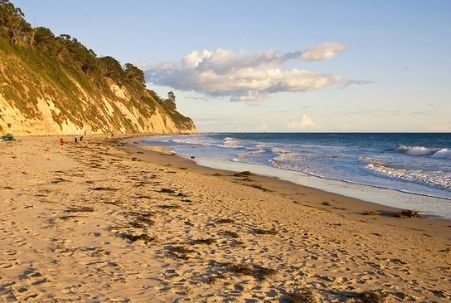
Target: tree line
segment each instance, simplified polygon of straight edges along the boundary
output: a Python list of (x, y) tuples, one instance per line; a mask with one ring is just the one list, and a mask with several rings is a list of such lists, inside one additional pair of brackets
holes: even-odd
[(98, 80), (104, 77), (108, 77), (118, 83), (131, 84), (135, 84), (145, 87), (145, 81), (144, 72), (129, 62), (123, 66), (115, 59), (109, 56), (102, 57), (98, 57), (93, 50), (86, 47), (76, 39), (66, 34), (55, 36), (50, 29), (43, 27), (39, 27), (33, 28), (25, 19), (24, 13), (7, 0), (0, 0), (0, 37), (7, 40), (16, 46), (29, 47), (39, 51), (49, 57), (55, 58), (62, 63), (76, 69), (80, 70), (92, 79)]

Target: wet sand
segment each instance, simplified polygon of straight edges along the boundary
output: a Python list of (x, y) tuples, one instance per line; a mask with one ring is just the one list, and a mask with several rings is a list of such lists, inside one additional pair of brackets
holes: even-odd
[(131, 142), (96, 137), (82, 144), (67, 144), (61, 149), (55, 137), (28, 137), (12, 143), (0, 143), (1, 182), (0, 251), (0, 301), (57, 302), (75, 301), (102, 302), (419, 302), (449, 302), (451, 285), (450, 221), (433, 218), (397, 218), (392, 216), (397, 210), (266, 177), (228, 172), (197, 166), (194, 162), (157, 150), (152, 151), (141, 149)]

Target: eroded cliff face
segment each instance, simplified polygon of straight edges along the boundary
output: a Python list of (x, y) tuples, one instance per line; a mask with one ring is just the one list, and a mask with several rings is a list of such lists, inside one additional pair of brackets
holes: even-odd
[(145, 133), (154, 134), (177, 133), (192, 133), (196, 131), (193, 121), (176, 110), (175, 97), (171, 92), (165, 100), (146, 87), (143, 72), (132, 64), (121, 65), (117, 60), (111, 57), (97, 57), (94, 52), (83, 45), (76, 39), (66, 35), (55, 36), (49, 29), (40, 27), (34, 28), (26, 21), (21, 11), (9, 2), (0, 0), (0, 133), (11, 133), (15, 135), (103, 134), (116, 133)]
[(136, 89), (119, 84), (108, 78), (104, 78), (106, 85), (100, 89), (93, 86), (85, 88), (73, 78), (66, 74), (64, 68), (60, 69), (61, 74), (52, 75), (66, 78), (72, 85), (62, 86), (58, 81), (51, 81), (44, 79), (48, 76), (44, 71), (34, 70), (19, 58), (12, 55), (8, 58), (0, 48), (0, 132), (21, 135), (95, 134), (110, 133), (148, 133), (153, 134), (176, 133), (190, 133), (197, 132), (194, 124), (190, 118), (185, 117), (165, 104), (166, 101), (144, 88)]
[(154, 134), (177, 133), (195, 133), (196, 129), (191, 119), (185, 117), (177, 119), (171, 116), (161, 103), (165, 101), (153, 100), (149, 94), (147, 102), (140, 100), (143, 104), (139, 104), (128, 90), (109, 79), (111, 94), (96, 94), (92, 95), (77, 84), (78, 91), (72, 92), (77, 98), (78, 104), (68, 105), (63, 95), (52, 95), (44, 89), (34, 96), (29, 94), (30, 90), (25, 84), (20, 85), (16, 84), (12, 89), (18, 89), (17, 94), (23, 98), (22, 104), (17, 104), (0, 90), (0, 131), (4, 133), (12, 133), (16, 135), (51, 135), (125, 133), (145, 133)]

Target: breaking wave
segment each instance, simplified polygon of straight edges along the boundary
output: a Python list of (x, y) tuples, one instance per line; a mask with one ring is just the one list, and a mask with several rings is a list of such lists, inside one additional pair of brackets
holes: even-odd
[(239, 140), (232, 137), (225, 137), (222, 145), (219, 145), (219, 147), (230, 148), (244, 148), (244, 147)]
[(451, 159), (451, 151), (447, 148), (429, 148), (421, 146), (410, 146), (400, 145), (397, 149), (398, 152), (413, 156), (430, 156), (434, 158), (447, 159)]

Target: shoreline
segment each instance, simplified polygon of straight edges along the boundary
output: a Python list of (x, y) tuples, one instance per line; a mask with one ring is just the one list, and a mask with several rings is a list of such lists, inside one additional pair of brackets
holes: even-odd
[(404, 301), (449, 302), (451, 259), (450, 223), (442, 220), (430, 218), (397, 218), (380, 215), (362, 215), (363, 211), (378, 210), (380, 206), (263, 176), (234, 173), (201, 167), (189, 160), (153, 151), (145, 151), (125, 142), (125, 137), (111, 139), (99, 136), (89, 138), (82, 144), (68, 143), (61, 148), (56, 137), (22, 137), (14, 143), (1, 143), (0, 156), (3, 206), (0, 220), (0, 277), (0, 300), (41, 302), (74, 301), (163, 302), (187, 300), (193, 302), (294, 302), (308, 298), (309, 302), (345, 302), (362, 303), (371, 298), (385, 303)]
[[(377, 204), (399, 209), (409, 209), (417, 212), (424, 216), (440, 218), (451, 221), (451, 210), (450, 206), (451, 198), (446, 190), (443, 192), (433, 186), (428, 187), (420, 183), (404, 184), (395, 178), (382, 178), (376, 175), (368, 175), (368, 181), (364, 172), (351, 172), (348, 178), (344, 177), (347, 173), (341, 172), (342, 177), (335, 178), (306, 173), (303, 168), (287, 169), (267, 162), (231, 160), (234, 156), (240, 158), (242, 153), (245, 160), (247, 156), (247, 150), (257, 148), (252, 146), (253, 143), (239, 143), (246, 146), (245, 151), (241, 151), (242, 146), (237, 146), (238, 151), (229, 152), (228, 148), (224, 150), (225, 155), (221, 154), (222, 150), (211, 149), (208, 142), (205, 150), (201, 149), (202, 143), (193, 145), (192, 148), (201, 148), (191, 150), (190, 146), (183, 143), (185, 140), (182, 135), (180, 146), (175, 143), (165, 143), (169, 142), (179, 142), (174, 138), (162, 139), (161, 145), (183, 154), (182, 158), (196, 157), (195, 162), (199, 165), (222, 170), (237, 172), (247, 170), (259, 175), (274, 177), (297, 184)], [(334, 176), (333, 168), (335, 164), (322, 167), (324, 176)], [(146, 140), (144, 136), (142, 146), (148, 146), (147, 144), (159, 145), (159, 138)], [(215, 140), (219, 140), (214, 136), (208, 137), (204, 140), (212, 140), (218, 144)], [(247, 141), (236, 134), (237, 139)], [(221, 155), (215, 155), (212, 151), (217, 151)], [(204, 139), (195, 138), (194, 142)], [(288, 167), (298, 165), (290, 163)], [(225, 137), (224, 142), (228, 141), (229, 137)], [(360, 171), (366, 169), (359, 166)], [(233, 133), (226, 135), (233, 137)], [(259, 148), (257, 153), (263, 151)], [(191, 139), (186, 139), (189, 144)], [(364, 175), (358, 177), (359, 173)], [(277, 159), (280, 155), (271, 160)]]
[[(348, 207), (350, 212), (354, 212), (358, 215), (362, 215), (365, 212), (370, 212), (377, 211), (381, 212), (378, 217), (390, 218), (395, 213), (400, 212), (406, 209), (381, 204), (358, 198), (351, 197), (346, 195), (332, 192), (322, 189), (301, 184), (288, 180), (281, 179), (277, 177), (264, 175), (252, 172), (252, 176), (256, 181), (268, 187), (268, 189), (283, 193), (283, 190), (288, 189), (289, 195), (294, 201), (300, 198), (296, 193), (303, 190), (315, 195), (321, 195), (326, 200), (336, 200), (344, 204), (340, 208)], [(224, 169), (216, 168), (199, 164), (194, 160), (188, 159), (180, 156), (168, 149), (160, 146), (144, 146), (137, 144), (142, 136), (135, 136), (131, 138), (121, 139), (116, 139), (128, 143), (120, 147), (140, 159), (153, 162), (161, 163), (164, 165), (172, 165), (175, 167), (186, 167), (199, 173), (205, 175), (221, 174), (222, 177), (234, 179), (235, 175), (241, 172)], [(450, 225), (451, 219), (443, 217), (422, 213), (420, 217), (414, 219), (421, 219), (439, 221), (443, 227)], [(332, 207), (336, 210), (340, 210), (339, 207)], [(314, 203), (310, 206), (317, 206)]]

